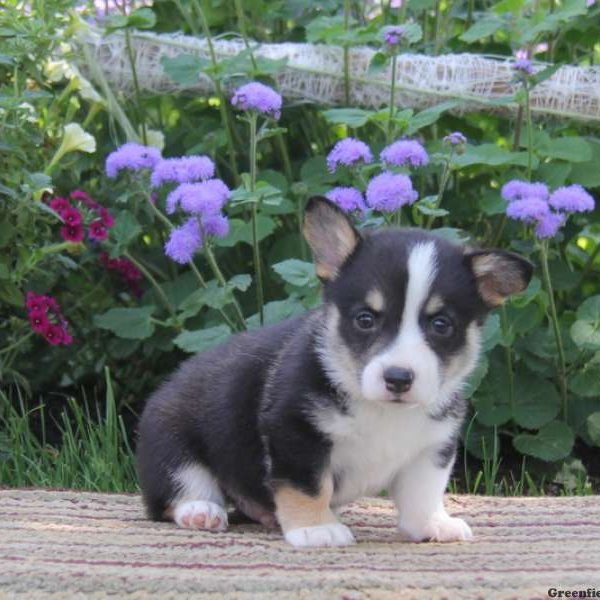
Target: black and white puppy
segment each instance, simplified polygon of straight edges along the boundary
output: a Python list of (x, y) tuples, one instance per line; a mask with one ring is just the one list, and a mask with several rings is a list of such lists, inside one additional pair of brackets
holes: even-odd
[(230, 502), (250, 518), (269, 526), (280, 526), (287, 541), (297, 547), (353, 544), (353, 533), (337, 519), (334, 509), (363, 496), (387, 489), (399, 511), (398, 526), (406, 540), (463, 541), (473, 536), (464, 520), (448, 516), (442, 501), (454, 460), (457, 438), (467, 406), (459, 391), (477, 362), (482, 324), (488, 311), (527, 286), (532, 270), (530, 263), (515, 254), (499, 250), (473, 251), (417, 229), (384, 229), (360, 234), (342, 212), (323, 198), (314, 198), (306, 208), (305, 231), (324, 290), (324, 304), (302, 316), (269, 327), (236, 335), (223, 345), (191, 358), (149, 399), (140, 423), (137, 453), (139, 477), (149, 515), (154, 519), (172, 519), (180, 526), (221, 531), (228, 526), (227, 506)]

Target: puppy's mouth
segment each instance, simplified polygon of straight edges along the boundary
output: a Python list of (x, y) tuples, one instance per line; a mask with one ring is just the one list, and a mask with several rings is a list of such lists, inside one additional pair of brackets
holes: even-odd
[(403, 404), (407, 405), (412, 404), (417, 404), (416, 400), (411, 397), (409, 389), (405, 391), (401, 392), (396, 390), (390, 389), (386, 387), (386, 391), (384, 401), (394, 404)]

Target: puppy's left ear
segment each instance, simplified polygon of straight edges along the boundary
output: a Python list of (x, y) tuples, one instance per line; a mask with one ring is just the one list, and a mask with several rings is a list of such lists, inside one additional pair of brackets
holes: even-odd
[(533, 265), (529, 261), (514, 253), (502, 250), (483, 250), (479, 251), (467, 251), (465, 258), (474, 275), (479, 293), (484, 302), (491, 308), (502, 305), (508, 296), (524, 291), (528, 285), (533, 272)]
[(334, 280), (342, 266), (354, 251), (360, 240), (360, 235), (347, 216), (339, 208), (324, 197), (318, 196), (310, 199), (306, 207), (303, 232), (313, 254), (317, 275), (324, 280)]

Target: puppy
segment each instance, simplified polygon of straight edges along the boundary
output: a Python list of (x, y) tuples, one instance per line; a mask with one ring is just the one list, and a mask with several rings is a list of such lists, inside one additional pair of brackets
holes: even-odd
[(307, 205), (304, 232), (314, 256), (317, 274), (324, 283), (323, 305), (300, 317), (232, 337), (227, 343), (189, 359), (147, 402), (139, 427), (137, 465), (144, 498), (150, 518), (174, 520), (181, 527), (222, 531), (228, 527), (227, 505), (231, 503), (250, 518), (268, 526), (280, 526), (287, 541), (295, 547), (348, 545), (355, 541), (352, 532), (336, 518), (335, 509), (360, 497), (387, 489), (398, 510), (398, 527), (406, 540), (458, 541), (473, 537), (465, 521), (448, 515), (442, 503), (454, 459), (459, 431), (467, 408), (459, 390), (477, 362), (482, 327), (486, 314), (509, 296), (525, 289), (533, 271), (530, 262), (503, 250), (473, 251), (421, 230), (388, 228), (371, 232), (358, 232), (340, 210), (323, 198), (314, 198)]

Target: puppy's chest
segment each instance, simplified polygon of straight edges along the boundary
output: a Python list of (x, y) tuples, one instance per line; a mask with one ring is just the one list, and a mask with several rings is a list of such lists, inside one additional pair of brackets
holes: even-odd
[(330, 462), (335, 484), (333, 505), (341, 505), (366, 495), (379, 493), (390, 484), (398, 472), (426, 448), (443, 442), (450, 436), (450, 429), (431, 420), (418, 409), (404, 408), (393, 410), (400, 407), (387, 407), (383, 410), (378, 406), (364, 406), (353, 415), (329, 415), (328, 419), (321, 419), (321, 429), (327, 429), (333, 443)]

